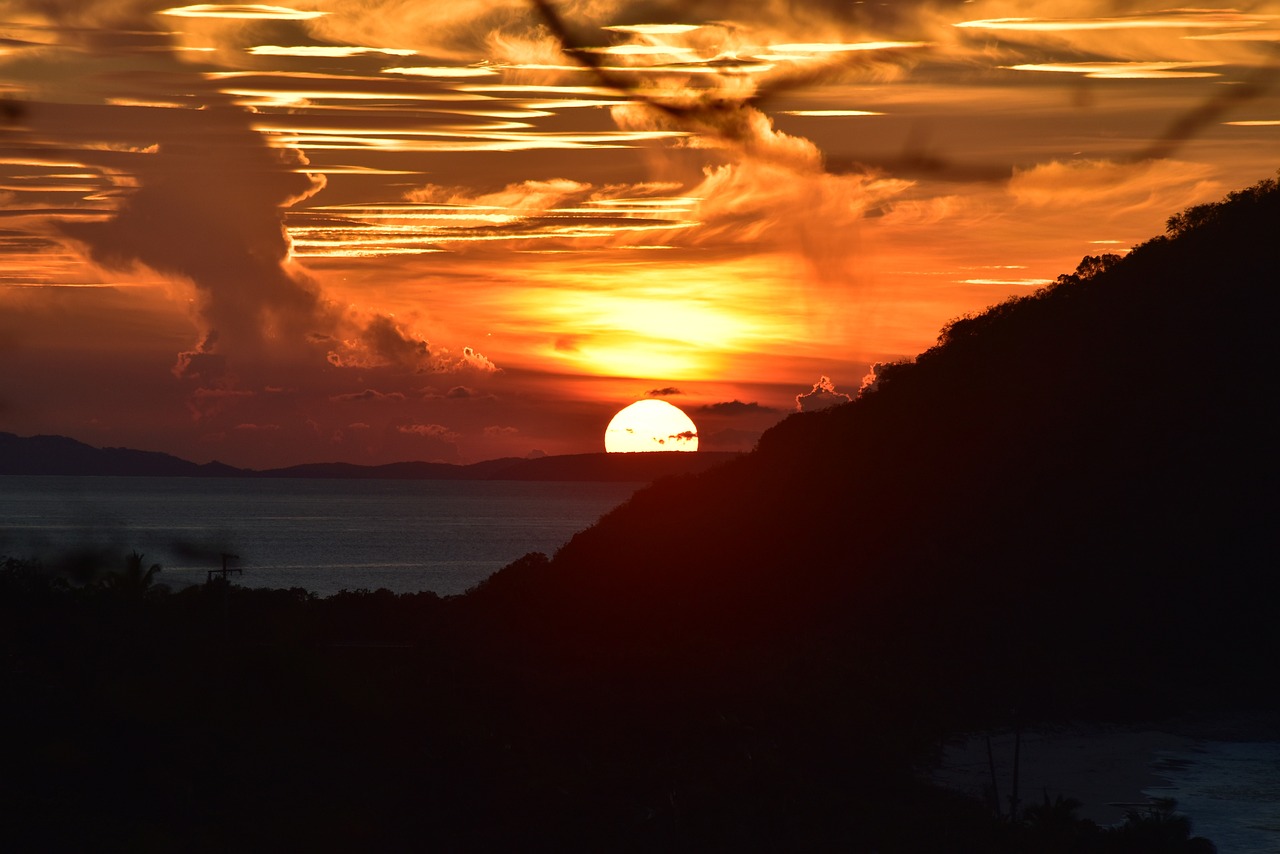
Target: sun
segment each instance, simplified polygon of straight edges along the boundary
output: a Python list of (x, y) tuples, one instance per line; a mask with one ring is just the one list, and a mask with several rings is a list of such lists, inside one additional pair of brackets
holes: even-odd
[(605, 450), (610, 453), (672, 451), (695, 451), (699, 448), (696, 424), (678, 407), (664, 401), (655, 399), (645, 399), (632, 404), (619, 411), (610, 422), (605, 432)]

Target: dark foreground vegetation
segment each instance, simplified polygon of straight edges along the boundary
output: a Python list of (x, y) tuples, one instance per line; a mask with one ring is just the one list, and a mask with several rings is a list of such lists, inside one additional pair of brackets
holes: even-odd
[(1034, 798), (1015, 820), (923, 782), (918, 772), (948, 734), (1024, 721), (1130, 720), (1280, 707), (1275, 524), (1274, 360), (1280, 191), (1269, 181), (1172, 218), (1168, 234), (1119, 257), (1090, 258), (1046, 290), (952, 323), (918, 360), (882, 371), (876, 389), (847, 406), (792, 417), (764, 436), (756, 452), (701, 474), (659, 480), (550, 558), (529, 554), (462, 598), (361, 591), (318, 600), (301, 591), (257, 591), (221, 584), (166, 594), (140, 555), (72, 577), (53, 561), (11, 560), (0, 575), (4, 741), (2, 798), (12, 850), (401, 850), (1161, 852), (1212, 850), (1160, 804), (1115, 830), (1075, 820), (1069, 800)]

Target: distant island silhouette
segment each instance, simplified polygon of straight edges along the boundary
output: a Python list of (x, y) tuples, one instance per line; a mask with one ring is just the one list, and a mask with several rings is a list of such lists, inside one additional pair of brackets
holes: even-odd
[(1220, 716), (1251, 713), (1253, 740), (1280, 740), (1280, 621), (1274, 507), (1276, 269), (1280, 269), (1280, 189), (1273, 179), (1172, 216), (1165, 233), (1121, 255), (1089, 256), (1049, 287), (948, 324), (933, 349), (879, 371), (874, 388), (846, 405), (791, 416), (764, 435), (755, 451), (698, 472), (656, 480), (550, 556), (531, 552), (459, 597), (354, 590), (320, 600), (303, 590), (253, 590), (220, 581), (171, 593), (143, 554), (76, 564), (11, 555), (0, 568), (2, 787), (14, 850), (876, 851), (975, 854), (1202, 854), (1215, 849), (1169, 801), (1133, 804), (1124, 823), (1107, 828), (1079, 818), (1072, 791), (1026, 792), (994, 772), (985, 799), (938, 788), (924, 772), (957, 736), (1085, 721), (1113, 728), (1180, 717), (1213, 738)]
[(600, 453), (546, 456), (534, 458), (502, 458), (464, 465), (437, 462), (410, 461), (376, 465), (362, 465), (339, 462), (306, 464), (262, 470), (240, 468), (215, 461), (201, 465), (164, 453), (121, 448), (97, 448), (64, 436), (20, 436), (0, 431), (0, 475), (236, 477), (370, 479), (499, 480), (649, 482), (661, 477), (700, 472), (741, 455), (733, 452), (694, 452)]

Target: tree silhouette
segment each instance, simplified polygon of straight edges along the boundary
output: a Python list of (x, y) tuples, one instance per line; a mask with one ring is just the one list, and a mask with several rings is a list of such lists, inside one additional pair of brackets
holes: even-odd
[(1216, 854), (1216, 846), (1204, 837), (1192, 836), (1190, 819), (1176, 812), (1177, 802), (1171, 798), (1157, 798), (1149, 807), (1128, 812), (1124, 823), (1110, 832), (1112, 850), (1145, 854)]
[(98, 582), (102, 589), (127, 598), (140, 598), (169, 590), (166, 586), (155, 584), (155, 578), (161, 571), (161, 566), (156, 562), (146, 568), (143, 555), (134, 550), (125, 559), (123, 569), (109, 572)]

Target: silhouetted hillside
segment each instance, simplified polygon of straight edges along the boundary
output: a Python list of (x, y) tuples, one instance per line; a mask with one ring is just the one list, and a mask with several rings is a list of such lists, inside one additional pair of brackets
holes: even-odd
[(652, 485), (564, 547), (549, 564), (514, 565), (490, 581), (477, 597), (531, 618), (526, 630), (573, 654), (575, 636), (592, 637), (585, 668), (625, 655), (668, 675), (738, 661), (821, 661), (886, 693), (900, 686), (903, 704), (921, 708), (945, 695), (951, 711), (1021, 707), (1062, 714), (1124, 703), (1148, 707), (1276, 694), (1259, 663), (1280, 655), (1274, 524), (1268, 498), (1276, 486), (1273, 407), (1280, 192), (1270, 180), (1170, 219), (1169, 233), (1118, 256), (1089, 257), (1050, 287), (947, 325), (933, 349), (882, 372), (876, 389), (844, 407), (792, 416), (764, 435), (756, 452), (711, 472)]

